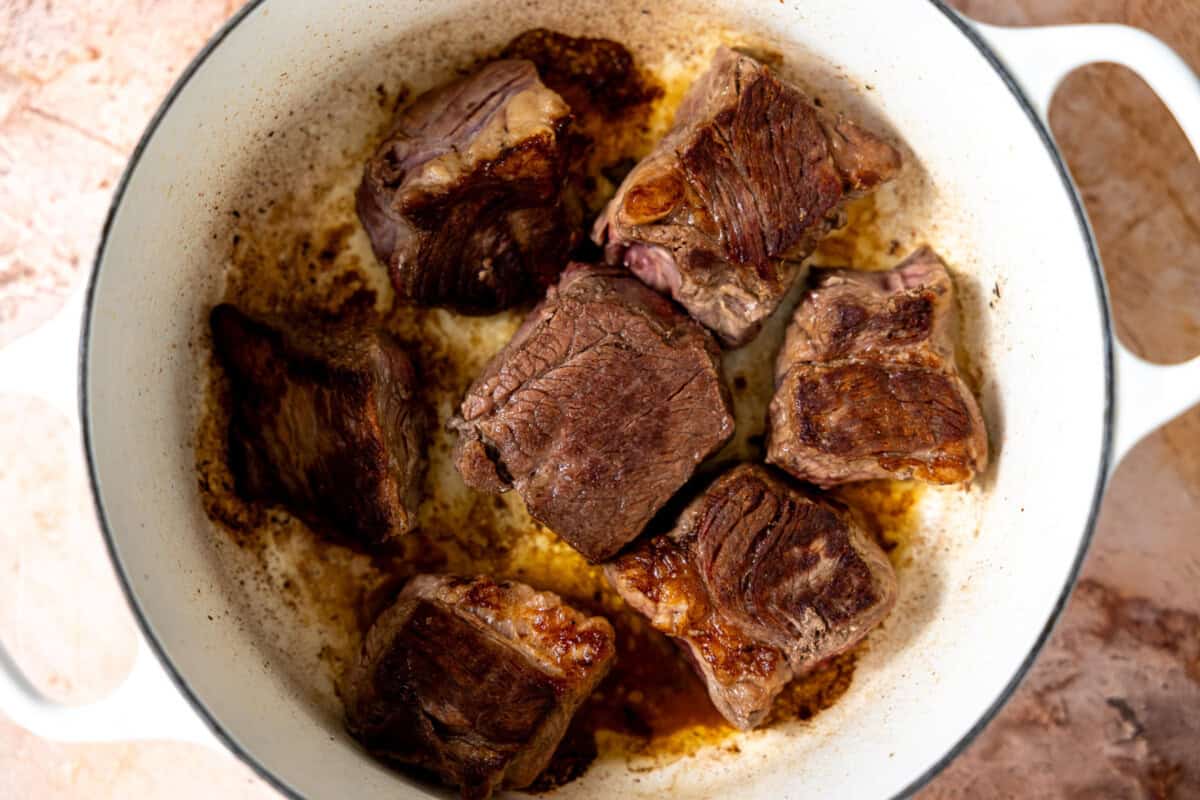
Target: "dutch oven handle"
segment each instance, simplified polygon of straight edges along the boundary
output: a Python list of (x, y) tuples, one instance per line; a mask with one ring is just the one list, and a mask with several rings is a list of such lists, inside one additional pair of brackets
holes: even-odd
[[(177, 689), (139, 633), (133, 668), (121, 684), (109, 695), (91, 704), (71, 706), (54, 702), (33, 686), (0, 642), (0, 714), (43, 739), (66, 742), (93, 742), (166, 739), (218, 746), (214, 736)], [(80, 428), (79, 377), (80, 334), (85, 298), (81, 280), (56, 316), (35, 330), (0, 348), (0, 392), (35, 396), (52, 404), (71, 421), (80, 444), (69, 456), (84, 461)]]
[[(1045, 123), (1053, 93), (1063, 78), (1074, 69), (1092, 62), (1112, 62), (1127, 66), (1140, 75), (1154, 90), (1171, 111), (1196, 152), (1200, 156), (1200, 79), (1170, 47), (1145, 31), (1121, 25), (1100, 24), (1018, 28), (999, 27), (970, 22), (1010, 70)], [(1115, 422), (1112, 467), (1144, 436), (1200, 402), (1200, 357), (1172, 366), (1153, 364), (1135, 355), (1114, 336)]]

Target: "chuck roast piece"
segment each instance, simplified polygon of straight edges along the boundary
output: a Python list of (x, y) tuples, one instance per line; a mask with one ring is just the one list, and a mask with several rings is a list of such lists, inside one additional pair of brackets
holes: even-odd
[(551, 594), (514, 582), (495, 583), (491, 579), (420, 575), (409, 581), (396, 603), (383, 613), (368, 632), (359, 660), (348, 673), (344, 694), (347, 729), (373, 754), (392, 763), (416, 765), (435, 772), (447, 783), (461, 787), (463, 798), (486, 798), (498, 787), (527, 787), (547, 765), (573, 714), (611, 667), (615, 651), (614, 633), (607, 620), (582, 615)]
[(672, 531), (645, 541), (606, 567), (608, 579), (629, 605), (649, 618), (653, 627), (677, 639), (704, 680), (716, 708), (735, 726), (749, 730), (764, 721), (774, 698), (788, 681), (853, 646), (890, 612), (898, 592), (895, 575), (886, 555), (844, 508), (791, 485), (759, 465), (742, 464), (725, 473), (685, 509)]
[(398, 344), (386, 333), (359, 330), (347, 324), (272, 318), (269, 323), (248, 317), (229, 304), (221, 304), (210, 313), (214, 350), (232, 380), (232, 411), (229, 432), (229, 457), (239, 495), (281, 504), (317, 527), (371, 546), (406, 533), (415, 522), (424, 463), (423, 441), (427, 424), (426, 412), (415, 397), (416, 377), (410, 361)]
[(456, 452), (457, 467), (469, 486), (496, 493), (516, 487), (531, 514), (593, 562), (608, 558), (640, 533), (651, 518), (689, 478), (698, 464), (730, 438), (735, 427), (730, 402), (719, 373), (718, 348), (710, 336), (666, 299), (622, 269), (572, 264), (506, 347), (489, 364), (465, 396), (460, 417), (450, 423), (461, 433)]
[(505, 60), (490, 63), (474, 74), (424, 94), (399, 113), (391, 133), (368, 162), (357, 196), (358, 214), (401, 300), (415, 304), (445, 306), (467, 313), (489, 313), (535, 297), (555, 280), (575, 239), (578, 221), (562, 202), (568, 156), (562, 137), (571, 113), (562, 98), (541, 83), (533, 63), (522, 60)]
[(653, 152), (629, 174), (595, 227), (594, 239), (605, 246), (609, 261), (624, 263), (650, 285), (673, 296), (691, 315), (714, 331), (726, 345), (737, 346), (750, 340), (783, 298), (798, 273), (798, 264), (830, 229), (841, 224), (841, 207), (845, 198), (867, 192), (893, 176), (900, 168), (900, 155), (893, 147), (846, 119), (815, 107), (807, 96), (750, 57), (722, 47), (707, 72), (691, 87), (676, 115), (674, 126)]
[(945, 266), (933, 251), (923, 247), (891, 271), (818, 270), (816, 284), (797, 307), (776, 365), (776, 393), (771, 403), (767, 460), (802, 479), (823, 486), (876, 478), (915, 478), (938, 483), (966, 482), (987, 466), (987, 435), (978, 403), (957, 372), (953, 345), (957, 325), (953, 287)]

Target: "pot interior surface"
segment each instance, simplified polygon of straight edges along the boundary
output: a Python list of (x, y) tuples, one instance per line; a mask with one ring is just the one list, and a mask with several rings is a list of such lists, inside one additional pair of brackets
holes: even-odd
[[(103, 248), (91, 307), (85, 361), (90, 444), (102, 509), (118, 560), (146, 624), (183, 682), (228, 738), (279, 783), (306, 797), (394, 798), (435, 792), (367, 758), (343, 731), (329, 667), (338, 628), (317, 617), (335, 604), (356, 566), (289, 533), (286, 520), (265, 555), (211, 522), (204, 509), (215, 488), (201, 485), (206, 449), (222, 432), (206, 425), (207, 313), (233, 283), (245, 288), (290, 239), (307, 226), (319, 247), (337, 238), (333, 267), (296, 292), (389, 291), (353, 215), (353, 193), (364, 156), (380, 137), (402, 88), (417, 94), (534, 26), (616, 39), (662, 81), (667, 93), (657, 126), (668, 124), (670, 105), (722, 41), (780, 55), (782, 72), (834, 107), (901, 142), (907, 161), (900, 179), (850, 215), (856, 229), (821, 248), (817, 263), (888, 268), (921, 243), (931, 244), (949, 264), (959, 291), (963, 365), (982, 402), (993, 451), (992, 465), (972, 486), (915, 491), (897, 564), (902, 595), (894, 613), (859, 652), (849, 690), (816, 717), (667, 752), (605, 752), (583, 777), (556, 790), (561, 796), (798, 797), (831, 791), (863, 798), (899, 793), (951, 751), (1002, 694), (1036, 644), (1061, 599), (1092, 514), (1103, 449), (1106, 388), (1104, 317), (1085, 235), (1051, 154), (1006, 84), (943, 11), (924, 0), (883, 4), (869, 0), (688, 4), (619, 0), (296, 4), (268, 0), (254, 6), (207, 57), (171, 102), (134, 166)], [(519, 315), (467, 323), (437, 311), (423, 323), (481, 362), (511, 333)], [(726, 369), (761, 387), (774, 355), (770, 330), (760, 344), (726, 357)], [(435, 459), (436, 490), (452, 494), (461, 483)], [(260, 287), (264, 308), (290, 287), (278, 282)], [(246, 243), (247, 214), (264, 238)], [(302, 584), (290, 594), (278, 590), (290, 576)], [(328, 281), (351, 274), (342, 290)]]

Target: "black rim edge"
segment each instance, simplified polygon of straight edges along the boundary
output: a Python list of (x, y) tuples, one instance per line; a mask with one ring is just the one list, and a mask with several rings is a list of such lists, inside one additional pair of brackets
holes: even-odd
[[(95, 291), (114, 220), (125, 193), (147, 147), (164, 118), (192, 78), (229, 34), (265, 0), (249, 0), (212, 36), (171, 87), (135, 147), (116, 188), (100, 236), (86, 290), (78, 363), (81, 433), (93, 503), (109, 557), (140, 632), (171, 681), (218, 740), (263, 780), (292, 800), (305, 800), (301, 794), (266, 768), (232, 736), (209, 711), (174, 666), (147, 619), (122, 563), (101, 498), (88, 409), (88, 362)], [(1114, 403), (1113, 342), (1107, 288), (1095, 240), (1078, 192), (1051, 134), (1012, 73), (975, 29), (943, 0), (928, 0), (968, 39), (1000, 77), (1041, 138), (1067, 192), (1087, 248), (1101, 312), (1106, 392), (1100, 465), (1090, 509), (1078, 551), (1056, 604), (1036, 641), (1008, 683), (973, 726), (945, 754), (894, 797), (912, 797), (968, 748), (1011, 698), (1050, 637), (1072, 593), (1094, 533), (1111, 461)]]

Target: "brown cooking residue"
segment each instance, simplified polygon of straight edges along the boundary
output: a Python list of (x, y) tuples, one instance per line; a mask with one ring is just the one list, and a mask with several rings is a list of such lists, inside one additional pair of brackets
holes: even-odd
[[(410, 575), (422, 572), (486, 574), (556, 592), (581, 609), (609, 617), (618, 633), (618, 661), (611, 674), (581, 709), (547, 772), (534, 788), (541, 791), (575, 778), (597, 757), (676, 759), (713, 745), (736, 749), (736, 731), (714, 710), (703, 685), (675, 645), (629, 609), (604, 580), (602, 571), (530, 518), (516, 493), (489, 498), (467, 489), (452, 464), (453, 435), (444, 428), (470, 383), (521, 324), (522, 310), (485, 317), (463, 317), (438, 309), (395, 308), (387, 274), (376, 262), (354, 211), (354, 194), (364, 162), (387, 125), (392, 110), (372, 99), (362, 141), (330, 158), (316, 138), (282, 167), (251, 178), (246, 200), (230, 211), (232, 229), (224, 299), (252, 314), (295, 310), (328, 317), (353, 312), (367, 325), (380, 325), (393, 332), (413, 355), (437, 420), (430, 432), (428, 473), (417, 528), (387, 552), (367, 554), (320, 538), (284, 510), (244, 502), (237, 496), (225, 455), (230, 396), (221, 370), (214, 362), (196, 435), (196, 462), (201, 498), (206, 512), (254, 569), (231, 580), (242, 589), (247, 623), (263, 636), (280, 638), (280, 666), (307, 696), (338, 706), (326, 686), (336, 692), (346, 666), (356, 658), (365, 629)], [(611, 139), (592, 163), (634, 163), (663, 129), (689, 80), (676, 75), (664, 95), (657, 82), (622, 84), (624, 134)], [(889, 544), (898, 567), (915, 532), (916, 486), (875, 482), (839, 490), (838, 495), (861, 510), (876, 534)], [(851, 651), (788, 685), (776, 704), (770, 721), (807, 720), (832, 704), (850, 685), (857, 656)], [(846, 262), (863, 248), (876, 225), (870, 198), (850, 207), (857, 245), (846, 251)], [(734, 391), (769, 393), (772, 356), (765, 355)], [(597, 178), (594, 202), (613, 190), (617, 175)], [(853, 239), (842, 233), (819, 252), (829, 257)], [(524, 40), (520, 54), (531, 58), (545, 38)], [(287, 611), (254, 613), (265, 597)]]
[(858, 656), (858, 647), (850, 651), (827, 660), (803, 678), (794, 681), (787, 685), (776, 700), (766, 723), (771, 724), (792, 720), (808, 721), (819, 712), (833, 705), (850, 687)]
[(927, 485), (917, 481), (876, 480), (845, 485), (832, 490), (836, 497), (857, 511), (860, 519), (887, 553), (897, 571), (910, 565), (912, 548), (920, 532), (919, 502)]

